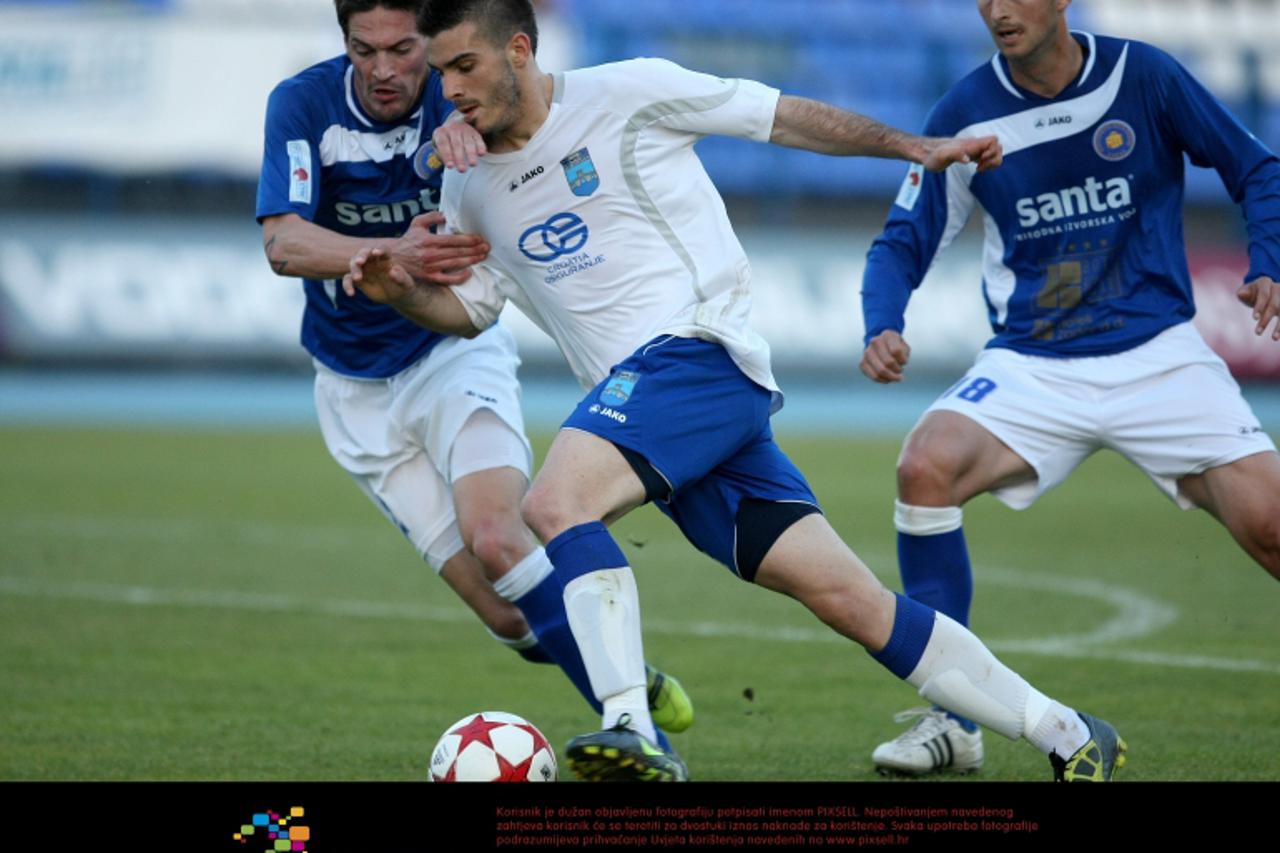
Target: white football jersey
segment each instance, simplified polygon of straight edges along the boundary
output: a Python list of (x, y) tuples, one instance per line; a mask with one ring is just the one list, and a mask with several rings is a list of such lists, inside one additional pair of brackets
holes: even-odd
[(667, 334), (722, 343), (748, 378), (776, 393), (767, 343), (750, 328), (750, 267), (720, 197), (692, 148), (705, 135), (718, 134), (768, 142), (780, 92), (752, 81), (723, 79), (689, 71), (665, 60), (639, 59), (555, 75), (553, 100), (547, 120), (521, 151), (483, 156), (478, 166), (462, 174), (449, 170), (444, 179), (441, 206), (452, 230), (483, 235), (493, 247), (490, 256), (465, 285), (453, 288), (478, 328), (490, 326), (509, 299), (555, 340), (584, 389), (608, 377), (609, 369), (654, 337)]

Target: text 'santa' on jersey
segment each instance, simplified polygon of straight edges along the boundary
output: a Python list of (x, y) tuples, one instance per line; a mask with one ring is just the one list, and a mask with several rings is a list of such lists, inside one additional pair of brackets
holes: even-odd
[(1249, 234), (1249, 280), (1262, 275), (1280, 278), (1280, 162), (1174, 59), (1146, 43), (1074, 33), (1086, 53), (1079, 77), (1055, 98), (1042, 98), (1015, 85), (1002, 55), (960, 81), (933, 109), (924, 130), (927, 135), (974, 137), (996, 134), (1004, 147), (1004, 165), (979, 175), (972, 165), (954, 166), (939, 175), (911, 167), (881, 235), (870, 251), (862, 290), (868, 341), (887, 328), (902, 331), (905, 306), (939, 252), (949, 244), (977, 207), (984, 219), (983, 288), (994, 336), (987, 345), (1050, 357), (1096, 356), (1127, 350), (1194, 316), (1194, 306), (1183, 236), (1184, 153), (1195, 165), (1215, 167), (1232, 199), (1242, 206)]

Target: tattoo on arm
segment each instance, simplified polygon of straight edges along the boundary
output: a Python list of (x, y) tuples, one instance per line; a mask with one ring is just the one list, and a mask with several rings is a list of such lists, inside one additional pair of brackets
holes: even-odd
[(278, 260), (271, 256), (277, 238), (274, 234), (265, 245), (264, 249), (270, 264), (272, 268), (277, 275), (284, 275), (288, 264), (287, 260), (282, 259)]

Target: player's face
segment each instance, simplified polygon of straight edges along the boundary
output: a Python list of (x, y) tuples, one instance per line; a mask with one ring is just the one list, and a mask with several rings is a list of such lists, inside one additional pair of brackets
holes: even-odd
[(1056, 38), (1061, 28), (1065, 26), (1064, 13), (1071, 0), (977, 0), (978, 8), (1000, 52), (1011, 62), (1034, 57)]
[(426, 39), (417, 32), (415, 16), (409, 11), (376, 7), (371, 10), (354, 14), (348, 20), (347, 53), (354, 67), (354, 88), (364, 110), (374, 119), (385, 122), (395, 121), (406, 116), (418, 100), (429, 72), (426, 57)]
[(442, 32), (429, 41), (428, 54), (431, 66), (440, 70), (445, 95), (472, 126), (488, 140), (500, 136), (519, 122), (522, 115), (522, 88), (507, 49), (493, 44), (481, 34), (471, 22), (465, 22), (455, 28)]

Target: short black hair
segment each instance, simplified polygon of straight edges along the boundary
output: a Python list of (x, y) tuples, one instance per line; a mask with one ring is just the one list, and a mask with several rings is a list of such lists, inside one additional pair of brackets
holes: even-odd
[(531, 0), (425, 0), (418, 17), (418, 30), (429, 38), (469, 21), (475, 24), (488, 41), (497, 46), (504, 46), (515, 34), (523, 32), (529, 37), (532, 52), (536, 55), (538, 40), (536, 18)]
[(404, 10), (420, 16), (423, 0), (334, 0), (335, 9), (339, 23), (345, 39), (349, 34), (348, 26), (350, 17), (355, 14), (370, 11), (379, 7), (383, 7), (394, 10)]

